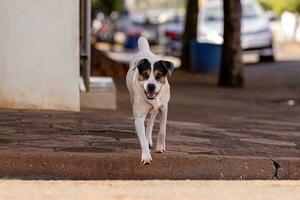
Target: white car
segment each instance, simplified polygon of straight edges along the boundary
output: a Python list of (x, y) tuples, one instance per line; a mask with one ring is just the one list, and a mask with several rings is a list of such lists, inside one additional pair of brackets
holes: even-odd
[[(274, 61), (273, 42), (273, 34), (269, 26), (269, 22), (268, 18), (259, 4), (254, 0), (242, 0), (242, 20), (241, 37), (242, 47), (245, 53), (246, 52), (258, 53), (261, 61)], [(206, 42), (216, 44), (223, 44), (223, 1), (217, 0), (215, 1), (209, 1), (202, 6), (199, 13), (198, 20), (198, 42)], [(181, 22), (171, 23), (165, 27), (165, 37), (172, 36), (173, 40), (171, 44), (175, 45), (174, 38), (180, 38), (183, 32), (184, 26), (183, 19)], [(180, 39), (177, 41), (180, 42)]]

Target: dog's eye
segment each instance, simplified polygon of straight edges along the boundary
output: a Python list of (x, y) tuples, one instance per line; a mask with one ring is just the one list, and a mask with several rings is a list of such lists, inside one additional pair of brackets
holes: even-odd
[(156, 78), (158, 79), (162, 77), (163, 75), (163, 74), (159, 72), (158, 74), (157, 72)]
[(147, 78), (149, 77), (148, 72), (143, 72), (142, 75), (145, 79), (149, 79)]

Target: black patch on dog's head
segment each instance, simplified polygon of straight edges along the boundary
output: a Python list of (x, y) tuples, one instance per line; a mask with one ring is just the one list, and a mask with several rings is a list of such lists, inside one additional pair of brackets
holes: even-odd
[(147, 59), (143, 59), (139, 61), (137, 65), (137, 66), (139, 73), (140, 77), (139, 78), (140, 81), (147, 80), (149, 78), (151, 71), (151, 64)]
[(154, 63), (154, 71), (158, 71), (162, 73), (163, 76), (171, 75), (174, 70), (174, 64), (171, 62), (163, 60), (161, 60)]
[(172, 63), (168, 61), (161, 60), (154, 63), (154, 67), (153, 72), (156, 80), (163, 84), (166, 82), (167, 76), (167, 75), (171, 75), (172, 71), (173, 71), (174, 67), (173, 63)]

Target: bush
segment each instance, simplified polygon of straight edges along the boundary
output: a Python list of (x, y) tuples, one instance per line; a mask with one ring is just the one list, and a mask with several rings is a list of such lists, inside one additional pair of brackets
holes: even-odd
[(300, 13), (300, 0), (258, 0), (258, 2), (262, 5), (265, 10), (273, 10), (276, 14), (280, 15), (283, 11), (288, 11), (296, 13)]

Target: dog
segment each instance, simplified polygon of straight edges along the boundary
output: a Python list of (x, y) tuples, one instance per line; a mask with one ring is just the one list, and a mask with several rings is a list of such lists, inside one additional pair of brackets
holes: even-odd
[[(168, 82), (168, 78), (172, 73), (174, 69), (174, 63), (165, 60), (161, 60), (154, 54), (150, 50), (148, 41), (143, 37), (138, 38), (138, 51), (131, 60), (128, 72), (127, 71), (126, 82), (130, 95), (130, 99), (133, 111), (135, 127), (142, 151), (142, 155), (141, 162), (144, 164), (150, 164), (152, 161), (150, 150), (153, 146), (152, 137), (152, 131), (155, 119), (158, 114), (160, 114), (160, 127), (157, 139), (156, 152), (161, 153), (165, 152), (166, 148), (166, 124), (167, 120), (168, 104), (170, 97), (170, 86)], [(150, 116), (146, 128), (144, 123), (148, 113)]]

